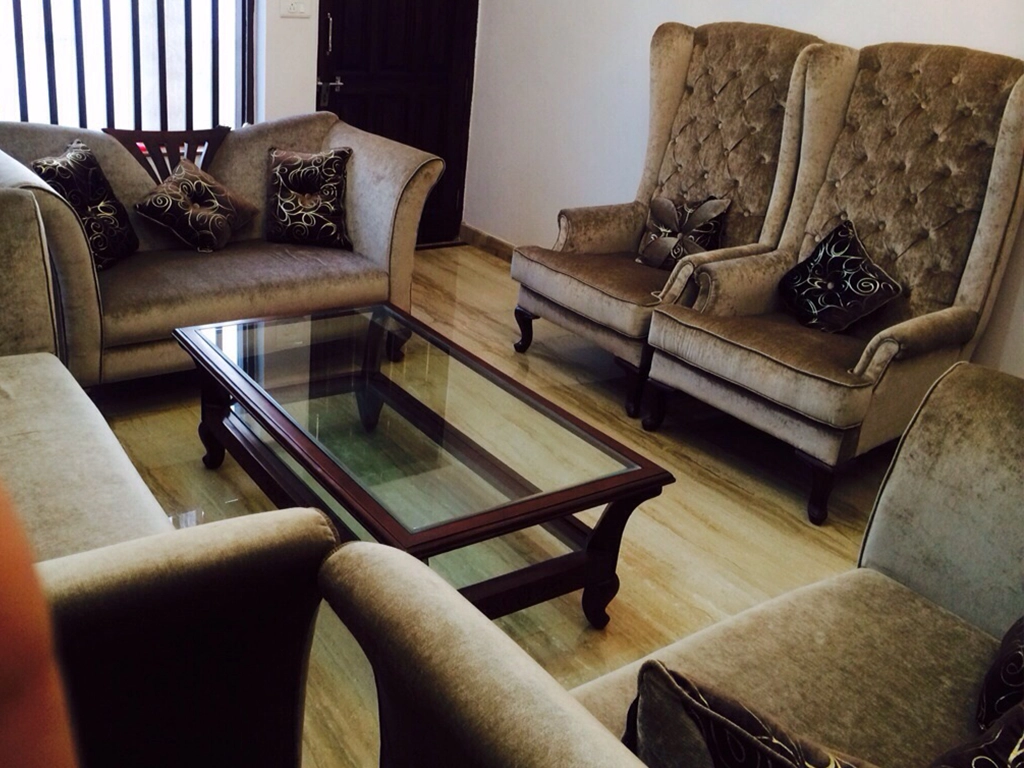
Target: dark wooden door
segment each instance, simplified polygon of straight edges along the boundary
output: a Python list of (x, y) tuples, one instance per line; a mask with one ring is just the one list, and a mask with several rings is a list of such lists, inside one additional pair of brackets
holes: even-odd
[(478, 0), (321, 0), (318, 104), (355, 126), (438, 155), (446, 162), (446, 170), (427, 201), (419, 231), (419, 244), (456, 241), (462, 217), (477, 22)]

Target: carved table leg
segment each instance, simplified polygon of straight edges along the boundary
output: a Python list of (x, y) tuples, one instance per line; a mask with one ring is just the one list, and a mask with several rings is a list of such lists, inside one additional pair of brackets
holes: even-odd
[(605, 609), (619, 590), (619, 579), (616, 572), (618, 554), (624, 529), (631, 514), (641, 502), (658, 494), (656, 493), (618, 500), (608, 504), (588, 539), (585, 548), (590, 560), (590, 570), (582, 598), (582, 608), (587, 619), (594, 627), (600, 629), (607, 625), (609, 617)]
[(231, 398), (227, 391), (222, 387), (207, 373), (201, 370), (201, 418), (198, 430), (199, 437), (206, 451), (202, 459), (205, 466), (210, 469), (216, 469), (222, 465), (225, 455), (225, 448), (216, 436), (211, 424), (222, 423), (230, 408)]
[(532, 343), (533, 337), (532, 321), (538, 317), (517, 305), (514, 311), (516, 321), (520, 329), (521, 337), (519, 341), (514, 344), (514, 350), (520, 353), (525, 353)]

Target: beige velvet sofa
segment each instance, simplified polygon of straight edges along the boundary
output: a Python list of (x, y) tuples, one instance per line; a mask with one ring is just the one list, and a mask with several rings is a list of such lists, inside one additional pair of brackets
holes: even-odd
[[(137, 216), (132, 207), (156, 185), (148, 173), (116, 139), (98, 131), (25, 123), (0, 123), (0, 189), (21, 188), (33, 192), (44, 221), (45, 243), (52, 258), (64, 329), (67, 366), (83, 386), (153, 375), (191, 367), (192, 361), (169, 336), (175, 327), (248, 317), (303, 313), (388, 300), (404, 309), (410, 307), (413, 254), (423, 203), (444, 167), (440, 158), (353, 128), (330, 113), (317, 113), (251, 125), (230, 131), (206, 169), (219, 181), (257, 206), (260, 211), (222, 250), (205, 255), (187, 249), (166, 230)], [(344, 146), (354, 149), (347, 169), (346, 216), (354, 251), (270, 243), (263, 240), (269, 148), (308, 151)], [(126, 206), (141, 243), (139, 251), (114, 267), (96, 272), (79, 220), (66, 202), (26, 166), (34, 159), (61, 154), (69, 143), (79, 137), (93, 150), (118, 199)], [(6, 210), (0, 209), (0, 229), (7, 230)]]
[[(925, 766), (949, 748), (978, 735), (974, 715), (981, 683), (1003, 634), (1024, 609), (1024, 488), (1019, 480), (1024, 458), (1024, 380), (962, 362), (940, 377), (913, 418), (880, 489), (862, 546), (857, 568), (770, 601), (681, 640), (651, 655), (672, 668), (735, 696), (799, 734), (879, 766), (905, 768)], [(619, 743), (630, 702), (636, 696), (639, 661), (567, 693), (522, 650), (425, 565), (399, 551), (368, 543), (344, 544), (325, 564), (321, 578), (328, 601), (363, 647), (372, 664), (379, 692), (382, 765), (536, 766), (622, 766), (642, 764)]]
[(59, 338), (49, 260), (44, 247), (44, 227), (35, 196), (27, 190), (0, 189), (0, 264), (6, 279), (0, 282), (0, 478), (27, 533), (52, 613), (57, 651), (81, 766), (213, 766), (236, 765), (294, 768), (300, 764), (306, 671), (314, 623), (321, 600), (316, 576), (323, 561), (337, 544), (337, 533), (323, 513), (308, 509), (278, 510), (176, 531), (82, 387), (56, 356)]

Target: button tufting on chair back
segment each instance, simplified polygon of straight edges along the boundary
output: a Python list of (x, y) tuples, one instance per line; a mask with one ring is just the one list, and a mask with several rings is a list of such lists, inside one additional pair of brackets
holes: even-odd
[(733, 201), (726, 215), (723, 246), (755, 242), (760, 235), (775, 178), (791, 74), (800, 50), (819, 39), (806, 34), (769, 26), (739, 23), (718, 23), (698, 28), (684, 93), (672, 128), (654, 195), (695, 202), (713, 196)]
[(957, 47), (893, 43), (864, 48), (860, 54), (858, 73), (843, 127), (811, 215), (801, 253), (809, 253), (813, 245), (843, 219), (852, 221), (870, 257), (904, 286), (904, 294), (855, 330), (858, 337), (869, 338), (881, 328), (952, 305), (971, 249), (985, 197), (1000, 124), (1010, 92), (1024, 70), (1021, 60)]

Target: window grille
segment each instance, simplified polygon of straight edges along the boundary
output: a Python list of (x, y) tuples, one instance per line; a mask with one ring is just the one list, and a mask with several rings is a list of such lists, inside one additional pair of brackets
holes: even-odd
[(112, 127), (142, 130), (188, 130), (226, 124), (240, 125), (254, 120), (255, 30), (255, 0), (0, 0), (0, 119), (51, 123), (96, 129)]

